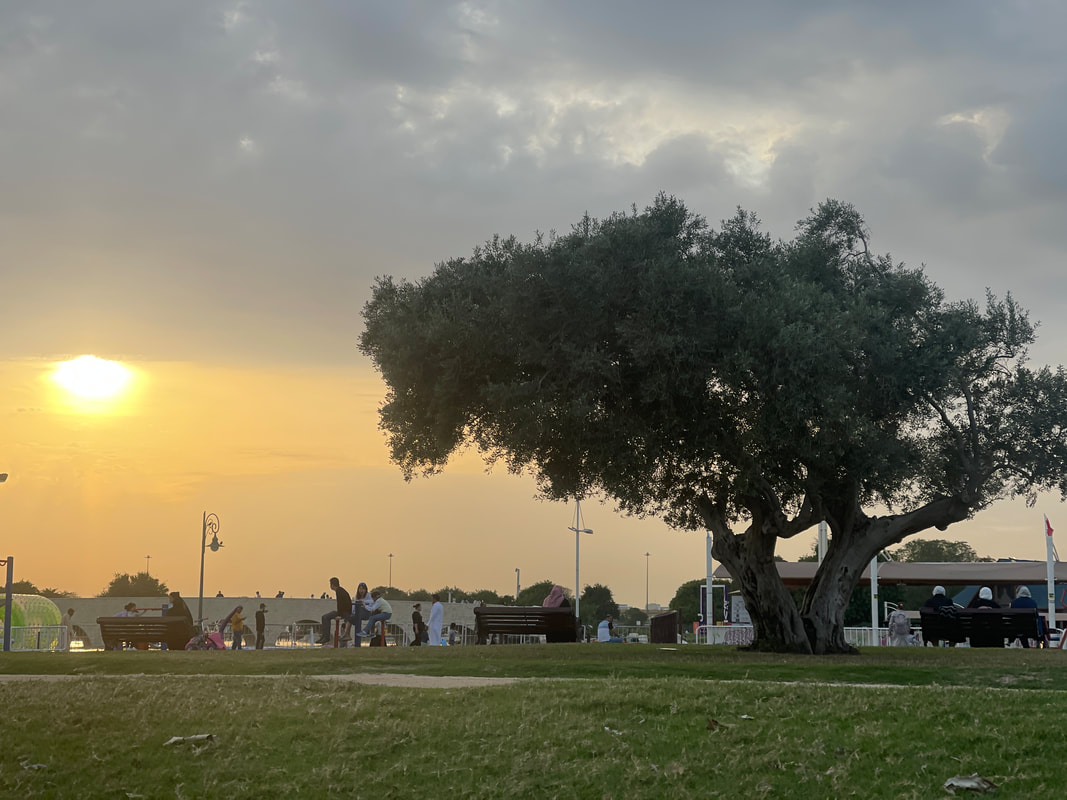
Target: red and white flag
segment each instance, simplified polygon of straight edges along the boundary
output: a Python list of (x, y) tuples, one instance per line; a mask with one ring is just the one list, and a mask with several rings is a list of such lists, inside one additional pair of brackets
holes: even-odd
[(1048, 519), (1047, 515), (1044, 516), (1046, 535), (1050, 537), (1053, 535), (1054, 531)]

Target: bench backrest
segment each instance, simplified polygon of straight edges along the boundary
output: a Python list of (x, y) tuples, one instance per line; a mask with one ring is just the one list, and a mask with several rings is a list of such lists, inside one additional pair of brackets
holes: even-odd
[(572, 608), (529, 606), (504, 607), (500, 606), (474, 607), (475, 627), (479, 638), (487, 635), (502, 634), (533, 635), (566, 632), (576, 635), (577, 621)]
[(96, 621), (100, 628), (101, 636), (105, 644), (120, 641), (166, 642), (170, 648), (184, 647), (194, 633), (193, 628), (186, 618), (178, 616), (154, 617), (109, 617), (98, 617)]
[(955, 615), (945, 615), (934, 609), (921, 609), (920, 616), (924, 641), (940, 640), (961, 642), (968, 638), (1004, 638), (1013, 639), (1017, 637), (1039, 638), (1039, 617), (1037, 609), (1001, 609), (978, 608), (974, 609), (957, 609)]

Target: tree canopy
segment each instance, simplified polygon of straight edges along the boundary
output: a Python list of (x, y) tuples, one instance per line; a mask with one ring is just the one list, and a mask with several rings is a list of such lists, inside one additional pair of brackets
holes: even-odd
[(905, 543), (900, 547), (891, 551), (894, 560), (906, 562), (970, 562), (993, 561), (991, 557), (980, 557), (974, 549), (967, 542), (955, 542), (942, 539), (914, 539)]
[[(949, 303), (923, 273), (871, 252), (866, 224), (852, 206), (829, 199), (800, 221), (793, 241), (775, 241), (761, 231), (756, 216), (741, 209), (715, 231), (676, 199), (661, 194), (649, 208), (598, 220), (585, 216), (568, 234), (523, 244), (514, 238), (493, 238), (469, 257), (448, 260), (417, 284), (380, 277), (364, 310), (366, 326), (359, 342), (388, 385), (380, 419), (393, 458), (407, 478), (438, 473), (457, 449), (473, 444), (487, 460), (533, 476), (545, 498), (560, 500), (597, 494), (613, 497), (622, 512), (658, 515), (677, 528), (710, 530), (714, 556), (729, 568), (754, 620), (756, 648), (820, 653), (846, 651), (842, 612), (865, 564), (878, 552), (917, 532), (962, 521), (999, 499), (1067, 489), (1067, 379), (1062, 368), (1030, 370), (1025, 363), (1035, 329), (1012, 298)], [(781, 582), (773, 563), (777, 541), (798, 535), (825, 518), (831, 534), (828, 554), (799, 608)]]
[(120, 574), (116, 573), (109, 585), (100, 593), (100, 597), (145, 597), (166, 596), (169, 591), (168, 586), (146, 572), (139, 572), (132, 576), (125, 573)]
[(618, 619), (619, 613), (618, 605), (614, 600), (612, 591), (609, 587), (599, 583), (585, 586), (580, 597), (579, 606), (580, 621), (584, 625), (595, 626), (608, 615)]

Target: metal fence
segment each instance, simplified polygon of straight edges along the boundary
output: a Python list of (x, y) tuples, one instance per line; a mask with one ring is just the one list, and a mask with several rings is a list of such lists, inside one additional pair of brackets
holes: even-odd
[[(700, 626), (697, 630), (697, 643), (740, 646), (750, 645), (753, 640), (753, 627), (749, 625), (715, 625), (713, 626)], [(888, 629), (882, 628), (872, 629), (868, 627), (846, 627), (844, 630), (846, 642), (854, 647), (888, 646)]]

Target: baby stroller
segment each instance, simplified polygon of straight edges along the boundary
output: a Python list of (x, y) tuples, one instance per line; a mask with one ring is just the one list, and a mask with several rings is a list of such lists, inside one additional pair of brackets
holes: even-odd
[(192, 637), (187, 644), (185, 650), (223, 650), (227, 649), (221, 633), (214, 631), (203, 630)]
[[(210, 631), (206, 628), (192, 638), (186, 645), (186, 650), (226, 650), (223, 634), (233, 615), (243, 608), (240, 604), (224, 618), (215, 625), (216, 630)], [(206, 620), (200, 620), (201, 624)]]

